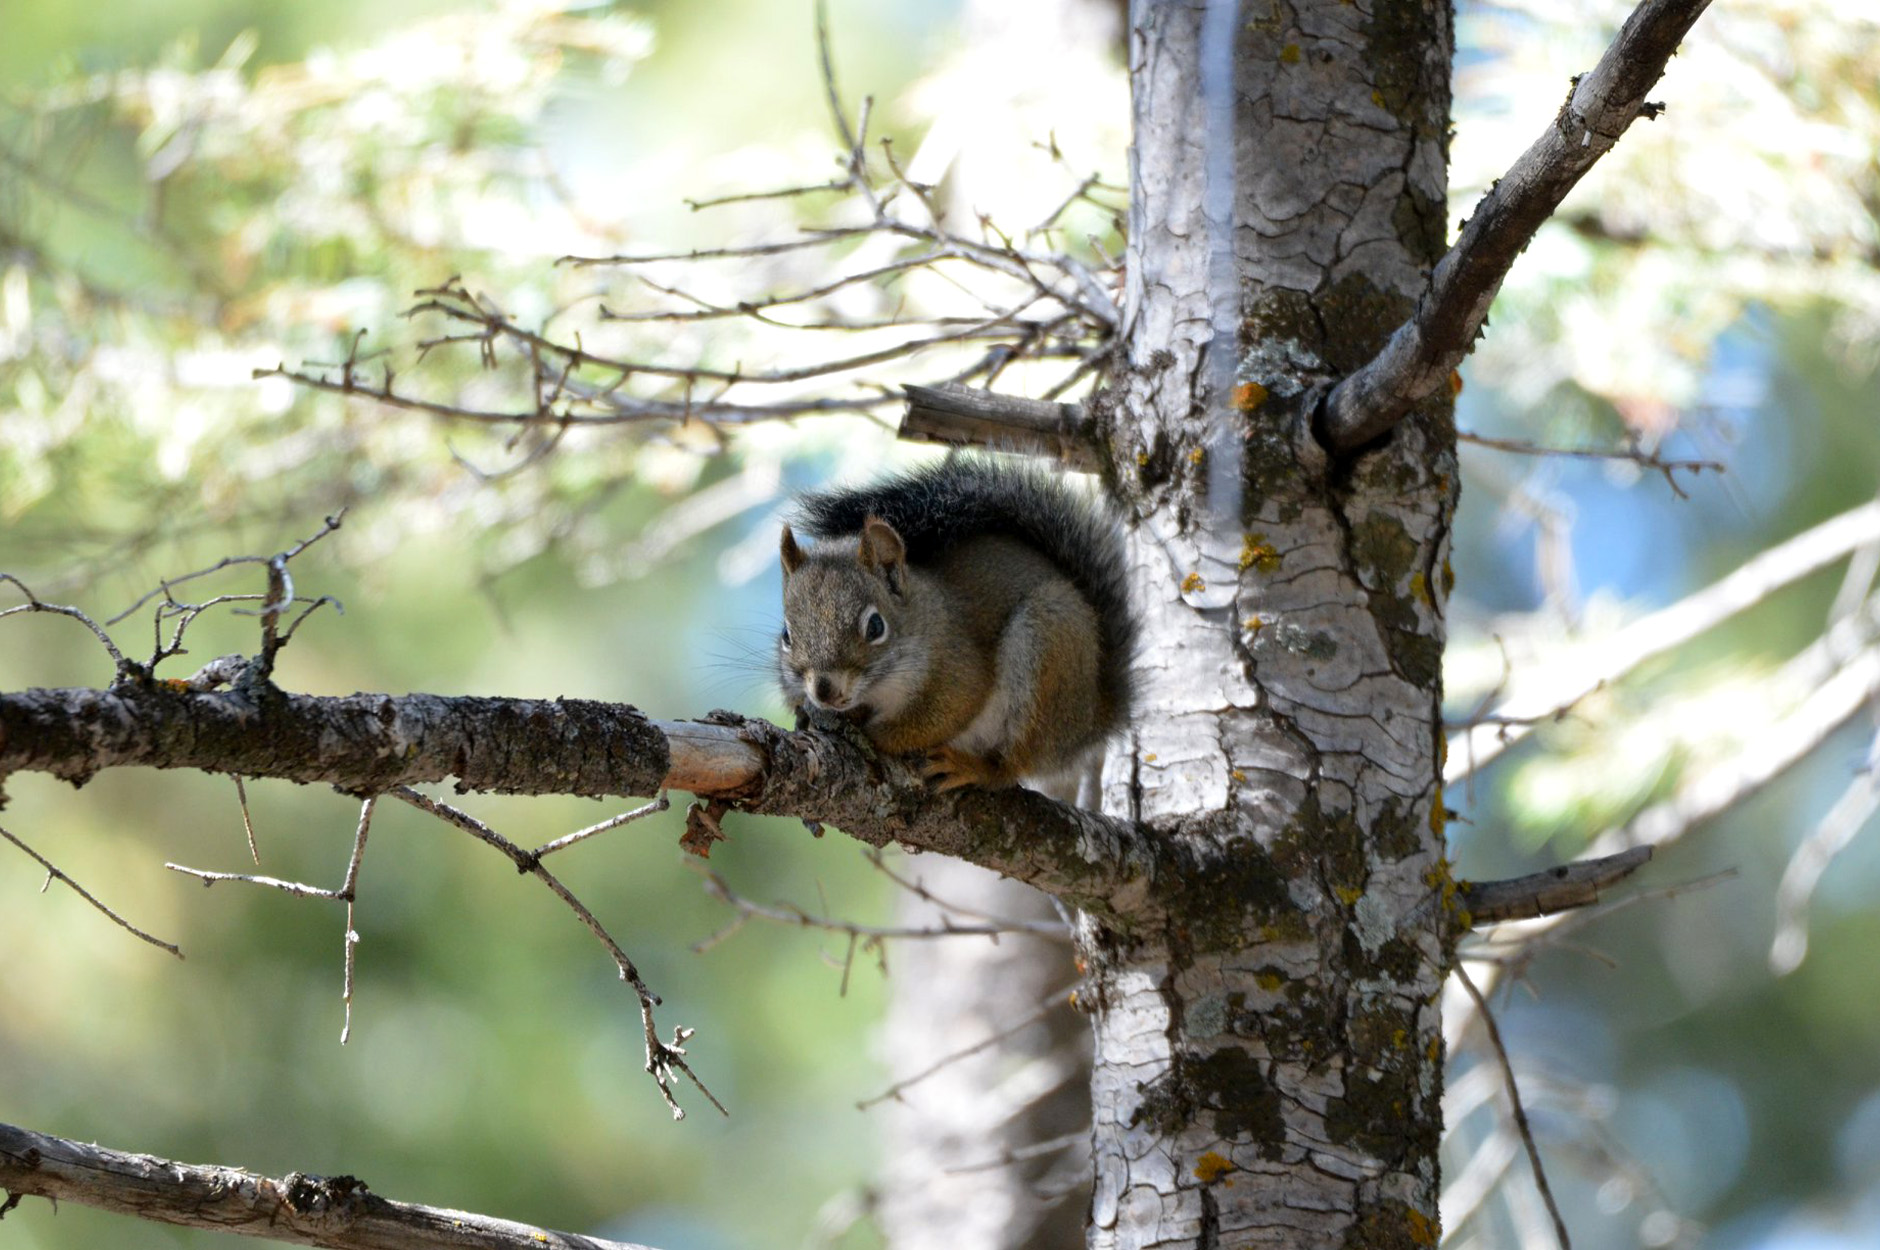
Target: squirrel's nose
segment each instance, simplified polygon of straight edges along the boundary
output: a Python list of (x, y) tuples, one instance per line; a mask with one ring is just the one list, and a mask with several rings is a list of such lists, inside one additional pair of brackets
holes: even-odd
[(813, 691), (814, 697), (817, 703), (827, 706), (833, 702), (836, 694), (836, 687), (831, 678), (825, 675), (817, 675), (814, 680)]

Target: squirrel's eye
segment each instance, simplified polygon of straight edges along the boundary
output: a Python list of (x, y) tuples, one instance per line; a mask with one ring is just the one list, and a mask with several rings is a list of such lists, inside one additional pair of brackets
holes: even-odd
[(879, 611), (871, 608), (864, 615), (862, 625), (865, 640), (871, 643), (877, 643), (883, 641), (887, 633), (886, 623)]
[(791, 634), (786, 624), (781, 630), (780, 639), (782, 647), (787, 650), (791, 647)]

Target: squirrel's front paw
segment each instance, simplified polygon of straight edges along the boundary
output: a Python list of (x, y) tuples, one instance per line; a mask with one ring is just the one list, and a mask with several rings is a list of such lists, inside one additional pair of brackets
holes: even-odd
[(941, 792), (969, 785), (996, 788), (1006, 782), (994, 760), (942, 745), (928, 752), (921, 768), (922, 775)]

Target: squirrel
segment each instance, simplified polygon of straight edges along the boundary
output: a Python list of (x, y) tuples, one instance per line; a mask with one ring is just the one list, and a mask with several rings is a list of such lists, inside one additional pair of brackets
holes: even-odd
[(1128, 719), (1136, 622), (1129, 608), (1121, 531), (1112, 513), (1042, 473), (958, 456), (868, 485), (804, 495), (798, 501), (794, 524), (816, 543), (805, 549), (788, 523), (781, 533), (784, 621), (777, 646), (781, 687), (803, 725), (815, 711), (850, 720), (883, 753), (924, 755), (922, 774), (942, 791), (971, 784), (993, 789), (1066, 771)]

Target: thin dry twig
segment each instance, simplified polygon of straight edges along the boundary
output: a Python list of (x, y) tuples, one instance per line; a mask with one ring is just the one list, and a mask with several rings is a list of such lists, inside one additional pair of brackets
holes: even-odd
[(675, 1121), (686, 1115), (673, 1096), (671, 1088), (675, 1073), (683, 1073), (721, 1114), (729, 1115), (725, 1108), (690, 1068), (683, 1045), (696, 1031), (682, 1026), (675, 1029), (671, 1043), (660, 1041), (652, 1009), (662, 1001), (644, 982), (635, 964), (590, 911), (565, 885), (542, 865), (539, 857), (515, 844), (483, 822), (453, 806), (434, 799), (406, 786), (397, 786), (388, 793), (459, 828), (505, 855), (522, 871), (535, 876), (568, 907), (605, 948), (615, 964), (622, 980), (630, 985), (638, 999), (646, 1051), (645, 1069), (653, 1078)]
[(1502, 1073), (1516, 1127), (1529, 1159), (1537, 1187), (1551, 1217), (1561, 1250), (1571, 1250), (1570, 1238), (1547, 1178), (1520, 1095), (1517, 1081), (1496, 1021), (1483, 996), (1462, 966), (1458, 964), (1454, 969), (1454, 974), (1475, 1005)]
[(252, 861), (256, 867), (260, 866), (257, 841), (246, 794), (244, 781), (240, 773), (229, 774), (235, 784), (247, 845)]
[(1661, 474), (1674, 494), (1681, 499), (1689, 497), (1676, 478), (1676, 472), (1685, 472), (1695, 477), (1706, 471), (1721, 474), (1726, 470), (1722, 462), (1713, 460), (1663, 457), (1658, 452), (1640, 447), (1606, 449), (1544, 446), (1520, 440), (1493, 437), (1457, 430), (1457, 441), (1515, 454), (1552, 457), (1626, 462)]
[[(1044, 937), (1066, 939), (1070, 936), (1069, 927), (1061, 922), (1023, 921), (998, 916), (941, 899), (928, 890), (921, 882), (907, 879), (887, 866), (882, 850), (870, 848), (865, 856), (871, 865), (891, 882), (941, 911), (982, 920), (1004, 932), (1022, 932)], [(962, 932), (956, 926), (951, 932)]]
[(947, 1168), (944, 1174), (953, 1175), (998, 1169), (1057, 1153), (1081, 1145), (1088, 1146), (1092, 1129), (1087, 1126), (1079, 1131), (1018, 1147), (1004, 1149), (996, 1157), (979, 1162)]
[(1066, 986), (1048, 995), (1043, 1004), (1031, 1012), (975, 1043), (945, 1056), (914, 1075), (895, 1082), (879, 1093), (856, 1103), (857, 1110), (864, 1110), (890, 1099), (898, 1100), (903, 1092), (952, 1065), (993, 1046), (1036, 1024), (1055, 1011), (1063, 1008), (1074, 986)]
[(161, 596), (175, 604), (172, 592), (176, 587), (240, 564), (268, 564), (276, 559), (285, 564), (340, 527), (345, 515), (345, 508), (325, 518), (320, 528), (288, 549), (270, 556), (245, 555), (224, 557), (213, 565), (161, 581), (122, 611), (109, 619), (107, 625), (120, 623), (153, 599)]
[(95, 635), (112, 660), (117, 672), (124, 673), (130, 668), (129, 663), (106, 632), (88, 615), (76, 607), (41, 601), (25, 583), (10, 573), (0, 572), (0, 583), (10, 583), (19, 589), (29, 602), (0, 610), (0, 618), (20, 613), (40, 612), (66, 616), (83, 624)]
[(94, 908), (118, 925), (142, 940), (168, 952), (180, 959), (184, 957), (178, 946), (155, 937), (133, 925), (103, 903), (68, 875), (11, 832), (0, 826), (0, 835), (41, 865), (48, 874), (42, 893), (54, 878), (64, 883)]
[(671, 801), (663, 792), (656, 799), (631, 810), (546, 843), (529, 853), (537, 860), (599, 834), (657, 813), (669, 810)]
[(340, 894), (347, 903), (347, 914), (343, 939), (343, 965), (342, 998), (344, 1006), (344, 1016), (340, 1043), (345, 1045), (350, 1039), (351, 1011), (355, 982), (356, 948), (360, 940), (355, 921), (358, 879), (364, 855), (371, 820), (377, 800), (376, 794), (363, 799), (352, 852)]
[[(736, 894), (719, 874), (694, 862), (687, 861), (705, 876), (707, 893), (737, 910), (741, 917), (760, 919), (784, 925), (829, 931), (864, 941), (864, 950), (883, 939), (925, 939), (959, 937), (998, 937), (1012, 932), (1062, 938), (1066, 935), (1063, 925), (989, 918), (985, 924), (960, 925), (946, 919), (937, 927), (873, 926), (812, 914), (790, 904), (765, 905)], [(706, 950), (730, 934), (722, 931), (694, 945), (694, 951)], [(915, 891), (928, 899), (924, 891)]]

